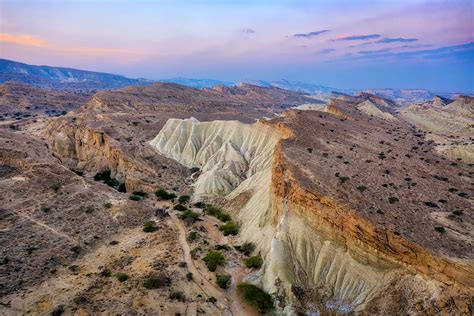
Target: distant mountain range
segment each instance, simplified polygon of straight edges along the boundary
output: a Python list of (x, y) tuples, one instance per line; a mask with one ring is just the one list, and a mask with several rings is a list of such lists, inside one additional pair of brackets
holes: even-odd
[(29, 65), (22, 63), (4, 59), (0, 59), (0, 83), (8, 81), (15, 81), (29, 84), (40, 87), (53, 89), (68, 90), (90, 90), (113, 89), (133, 85), (141, 85), (153, 82), (145, 79), (132, 79), (119, 75), (59, 67)]
[[(245, 83), (263, 87), (274, 87), (309, 94), (318, 99), (325, 100), (337, 94), (355, 95), (360, 92), (366, 92), (404, 104), (422, 102), (432, 99), (435, 94), (425, 89), (368, 89), (364, 90), (342, 89), (297, 81), (292, 81), (283, 79), (275, 81), (253, 80), (245, 80), (237, 82), (208, 79), (175, 78), (158, 80), (134, 79), (120, 75), (59, 67), (29, 65), (19, 62), (4, 59), (0, 59), (0, 83), (8, 81), (15, 81), (29, 84), (40, 87), (61, 90), (89, 91), (114, 89), (134, 85), (146, 85), (155, 82), (169, 82), (200, 89), (205, 88), (210, 88), (220, 85), (227, 87), (239, 85)], [(452, 93), (445, 93), (436, 95), (453, 99), (459, 95)]]

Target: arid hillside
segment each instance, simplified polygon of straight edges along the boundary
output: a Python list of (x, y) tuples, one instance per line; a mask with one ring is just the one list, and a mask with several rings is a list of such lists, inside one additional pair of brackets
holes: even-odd
[[(367, 93), (351, 96), (338, 94), (326, 104), (307, 95), (277, 88), (246, 85), (198, 89), (172, 84), (159, 83), (148, 86), (132, 86), (113, 91), (100, 91), (86, 100), (79, 96), (63, 116), (51, 117), (45, 112), (13, 122), (9, 119), (0, 124), (0, 239), (3, 246), (0, 270), (0, 314), (97, 314), (111, 311), (124, 314), (253, 315), (260, 311), (284, 315), (312, 313), (331, 314), (468, 314), (473, 305), (473, 166), (467, 158), (457, 159), (439, 149), (440, 143), (431, 137), (442, 132), (428, 129), (393, 101)], [(4, 86), (3, 103), (10, 109), (26, 109), (46, 95), (48, 108), (59, 108), (72, 95), (21, 86)], [(471, 100), (462, 98), (446, 105), (425, 104), (422, 111), (442, 111), (470, 117)], [(241, 282), (250, 283), (270, 294), (255, 309), (242, 294)], [(446, 113), (435, 118), (452, 125), (459, 121)], [(469, 137), (472, 127), (466, 126), (461, 137)]]

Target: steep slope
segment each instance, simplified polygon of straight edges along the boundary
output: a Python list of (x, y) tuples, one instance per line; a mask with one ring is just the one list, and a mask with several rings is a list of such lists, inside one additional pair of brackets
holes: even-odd
[[(310, 111), (304, 114), (298, 111), (290, 111), (284, 116), (269, 123), (272, 128), (261, 131), (262, 123), (236, 127), (234, 122), (228, 122), (224, 133), (222, 121), (203, 123), (192, 120), (170, 120), (152, 142), (159, 152), (187, 166), (202, 167), (202, 173), (195, 183), (196, 199), (220, 196), (217, 200), (236, 216), (242, 224), (241, 239), (254, 241), (266, 262), (261, 270), (246, 278), (277, 294), (283, 313), (324, 311), (342, 313), (357, 311), (391, 313), (400, 308), (406, 313), (434, 313), (439, 309), (467, 312), (474, 281), (472, 263), (474, 254), (469, 249), (473, 242), (470, 203), (465, 197), (449, 194), (450, 185), (473, 195), (462, 177), (468, 177), (467, 166), (453, 167), (434, 154), (429, 144), (424, 144), (407, 125), (364, 118), (359, 114), (351, 121), (341, 120), (339, 115)], [(455, 205), (468, 212), (461, 222), (450, 216), (450, 209)], [(441, 191), (447, 199), (432, 208)], [(436, 225), (443, 225), (448, 233), (443, 235), (435, 230)], [(259, 145), (263, 138), (272, 135), (266, 147)], [(439, 180), (433, 185), (432, 177), (443, 179), (446, 173), (449, 183)], [(366, 139), (368, 134), (379, 140), (378, 144)], [(259, 173), (252, 173), (247, 166), (255, 166)], [(411, 155), (423, 157), (422, 165)], [(380, 305), (387, 296), (392, 302)], [(421, 154), (414, 145), (423, 146)], [(444, 169), (443, 177), (435, 173)], [(436, 159), (439, 166), (430, 165)], [(346, 109), (338, 107), (341, 114)], [(410, 157), (402, 158), (409, 151)], [(454, 299), (454, 307), (448, 303)], [(407, 299), (409, 304), (400, 304)], [(252, 146), (246, 145), (252, 139)]]

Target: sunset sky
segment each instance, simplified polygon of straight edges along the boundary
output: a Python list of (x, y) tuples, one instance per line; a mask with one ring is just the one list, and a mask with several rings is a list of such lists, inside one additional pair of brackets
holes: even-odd
[(174, 77), (209, 78), (236, 81), (248, 79), (276, 80), (282, 78), (302, 81), (342, 88), (426, 88), (436, 91), (461, 91), (474, 92), (474, 0), (431, 1), (407, 0), (316, 0), (312, 1), (268, 0), (257, 1), (243, 0), (186, 0), (159, 1), (89, 0), (0, 0), (0, 57), (32, 64), (60, 66), (117, 73), (132, 77), (159, 79)]

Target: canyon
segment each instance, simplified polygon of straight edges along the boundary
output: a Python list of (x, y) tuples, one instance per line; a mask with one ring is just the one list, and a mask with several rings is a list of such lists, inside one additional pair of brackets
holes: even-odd
[[(473, 98), (461, 97), (446, 104), (415, 104), (407, 108), (374, 94), (333, 95), (327, 103), (294, 91), (250, 85), (197, 89), (166, 83), (95, 92), (83, 105), (67, 109), (68, 113), (54, 118), (40, 112), (35, 116), (0, 121), (1, 156), (2, 226), (3, 257), (10, 261), (1, 265), (2, 282), (1, 314), (48, 313), (60, 310), (70, 313), (98, 313), (110, 310), (121, 313), (250, 314), (257, 312), (236, 299), (236, 283), (247, 280), (274, 295), (274, 314), (446, 314), (467, 315), (472, 312), (474, 285), (472, 158)], [(227, 245), (227, 263), (216, 271), (232, 275), (231, 286), (226, 291), (212, 285), (212, 276), (202, 260), (206, 251)], [(183, 221), (171, 202), (157, 201), (152, 196), (158, 188), (191, 197), (188, 207), (202, 216), (198, 222)], [(216, 229), (220, 222), (192, 205), (199, 202), (215, 205), (232, 216), (241, 228), (237, 235), (224, 236)], [(243, 256), (235, 247), (251, 241), (264, 262), (260, 269), (247, 269), (242, 265)], [(173, 285), (149, 291), (140, 285), (152, 273), (165, 273)], [(131, 279), (123, 283), (100, 276), (104, 269), (127, 272)], [(142, 231), (141, 225), (149, 220), (155, 221), (159, 229), (150, 235)], [(115, 182), (103, 183), (93, 180), (105, 170)], [(133, 191), (149, 195), (136, 201), (128, 198)], [(184, 301), (170, 298), (175, 291), (184, 292)], [(198, 241), (187, 240), (184, 235), (197, 231)], [(192, 270), (196, 280), (187, 283), (185, 274)], [(187, 251), (200, 248), (191, 262)], [(215, 304), (206, 293), (214, 293)], [(117, 189), (122, 183), (126, 193)]]

